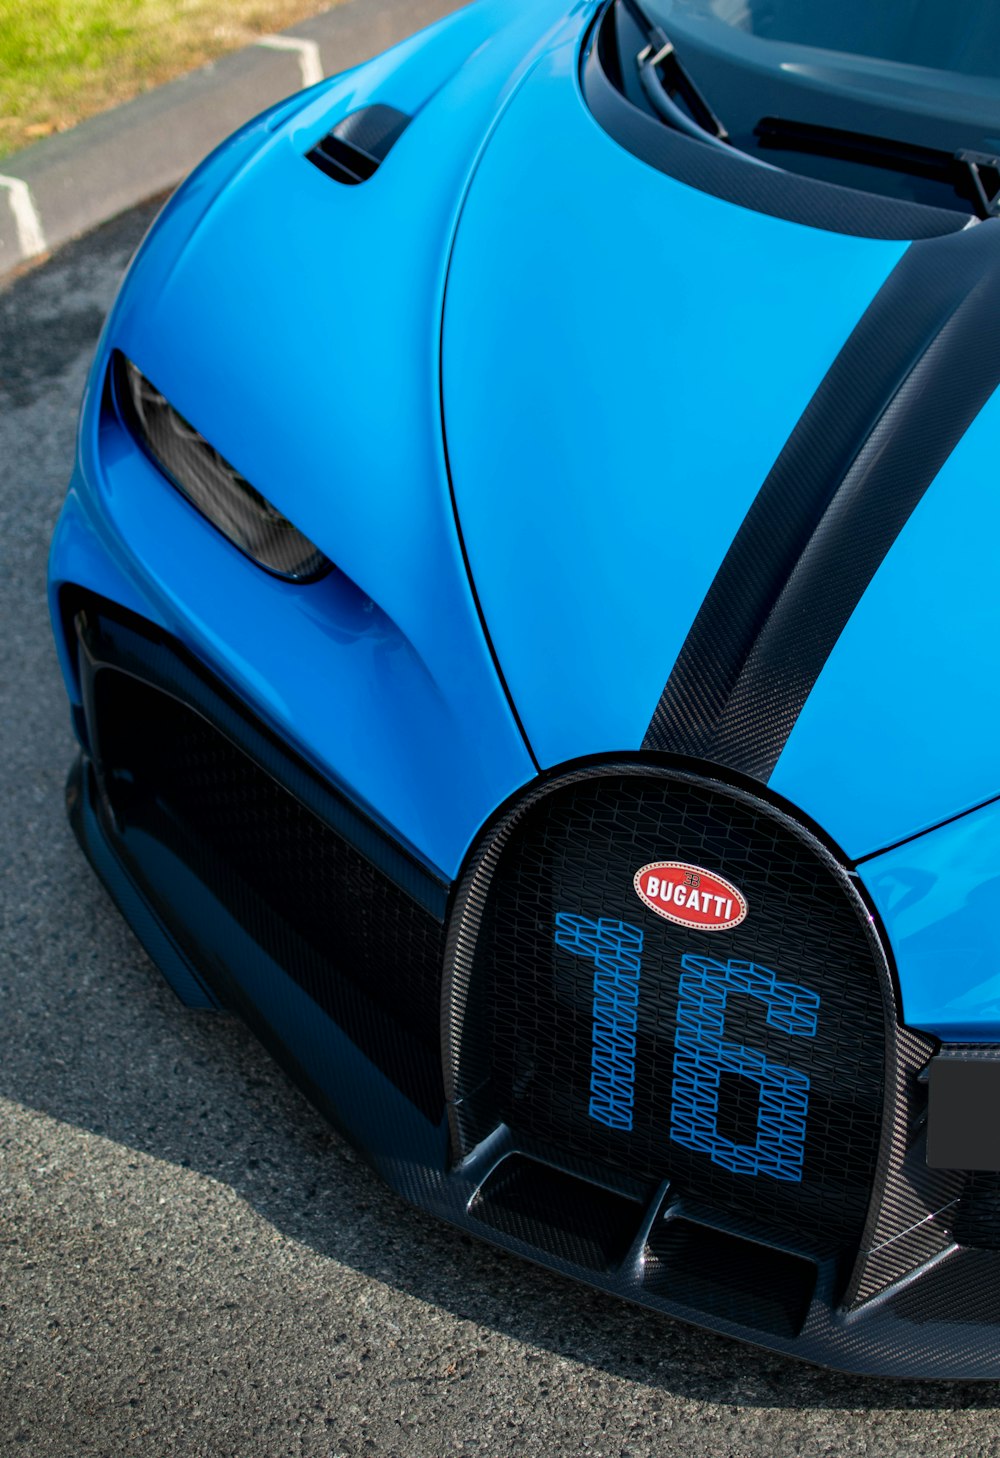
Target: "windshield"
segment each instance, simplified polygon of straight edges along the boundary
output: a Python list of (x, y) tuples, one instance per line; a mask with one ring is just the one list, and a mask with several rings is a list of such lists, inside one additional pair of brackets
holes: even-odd
[(835, 0), (716, 0), (648, 0), (647, 9), (669, 30), (670, 20), (683, 23), (685, 19), (712, 23), (765, 41), (782, 43), (956, 73), (963, 76), (1000, 77), (1000, 5), (994, 0)]

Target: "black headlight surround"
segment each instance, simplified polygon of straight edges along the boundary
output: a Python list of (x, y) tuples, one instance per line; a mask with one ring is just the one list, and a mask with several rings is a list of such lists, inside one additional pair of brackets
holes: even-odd
[(189, 503), (235, 548), (262, 570), (286, 582), (304, 586), (317, 581), (333, 570), (333, 563), (286, 518), (175, 409), (157, 387), (119, 349), (114, 351), (109, 369), (111, 392), (119, 418), (147, 457)]

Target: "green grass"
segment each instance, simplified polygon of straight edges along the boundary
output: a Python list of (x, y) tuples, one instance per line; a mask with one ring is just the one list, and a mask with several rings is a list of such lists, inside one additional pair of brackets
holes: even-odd
[(224, 53), (252, 42), (255, 36), (276, 32), (329, 6), (332, 0), (0, 0), (0, 156), (136, 95)]

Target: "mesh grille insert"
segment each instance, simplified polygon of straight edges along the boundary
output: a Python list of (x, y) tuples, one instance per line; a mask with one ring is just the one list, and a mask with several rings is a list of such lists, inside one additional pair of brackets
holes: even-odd
[[(862, 1233), (876, 1167), (883, 1107), (885, 1013), (880, 952), (862, 904), (814, 842), (757, 801), (693, 779), (639, 773), (582, 778), (554, 790), (526, 812), (511, 833), (487, 887), (464, 994), (452, 998), (452, 1092), (467, 1101), (463, 1141), (469, 1145), (500, 1121), (509, 1125), (522, 1148), (554, 1147), (571, 1159), (655, 1185), (668, 1178), (674, 1198), (737, 1216), (742, 1229), (814, 1255), (852, 1253)], [(674, 1061), (684, 957), (757, 968), (756, 980), (737, 977), (725, 1003), (723, 1041), (753, 1059), (762, 1057), (808, 1091), (799, 1168), (778, 1176), (727, 1166), (725, 1150), (686, 1147), (675, 1136)], [(614, 1126), (595, 1117), (591, 1101), (595, 1042), (595, 962), (557, 945), (557, 918), (605, 919), (641, 930), (641, 971), (636, 978), (633, 1102)], [(645, 909), (633, 891), (633, 875), (646, 863), (681, 860), (727, 877), (747, 896), (751, 914), (731, 931), (704, 933), (673, 924)], [(743, 1147), (766, 1138), (774, 1103), (757, 1079), (730, 1068), (715, 1080), (713, 1134)], [(817, 1007), (811, 1036), (792, 1036), (755, 985), (800, 988), (802, 1003)]]
[(124, 844), (142, 872), (149, 845), (161, 845), (191, 869), (255, 940), (399, 1087), (421, 1106), (440, 1114), (439, 1004), (444, 927), (205, 719), (168, 695), (125, 674), (104, 669), (95, 678), (95, 698), (104, 776)]

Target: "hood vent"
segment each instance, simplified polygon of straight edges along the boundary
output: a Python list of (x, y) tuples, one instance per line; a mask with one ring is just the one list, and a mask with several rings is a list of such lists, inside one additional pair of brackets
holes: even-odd
[(338, 124), (307, 156), (310, 161), (338, 183), (357, 186), (373, 177), (409, 124), (411, 117), (387, 105), (376, 104), (353, 113)]

